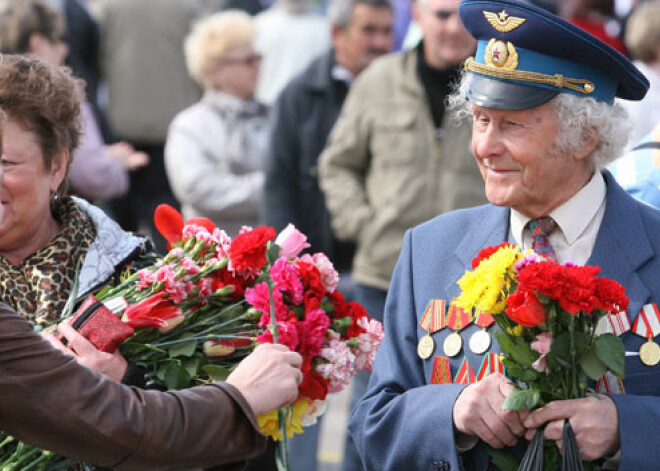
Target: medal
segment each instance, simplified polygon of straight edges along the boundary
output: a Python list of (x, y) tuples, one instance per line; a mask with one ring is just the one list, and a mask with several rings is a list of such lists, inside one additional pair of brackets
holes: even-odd
[(447, 336), (444, 341), (443, 347), (444, 352), (447, 356), (452, 357), (456, 356), (461, 351), (462, 345), (462, 338), (458, 332), (454, 332)]
[(431, 336), (427, 332), (427, 334), (421, 337), (418, 343), (417, 350), (418, 356), (422, 359), (426, 360), (431, 356), (435, 348), (435, 344)]
[(446, 317), (445, 325), (455, 331), (444, 339), (443, 348), (445, 354), (450, 357), (454, 357), (461, 351), (463, 344), (462, 338), (459, 333), (462, 329), (469, 325), (472, 321), (472, 313), (456, 305), (455, 299), (451, 301)]
[(469, 347), (471, 351), (477, 355), (481, 355), (487, 351), (490, 348), (491, 342), (490, 334), (484, 329), (482, 329), (473, 333), (469, 341)]
[(417, 347), (417, 353), (420, 358), (425, 360), (431, 357), (435, 349), (435, 343), (431, 335), (445, 327), (445, 300), (431, 300), (427, 306), (420, 322), (420, 327), (427, 333), (419, 339)]
[(632, 329), (634, 333), (647, 339), (647, 341), (640, 348), (639, 353), (641, 362), (648, 366), (656, 366), (660, 361), (660, 346), (652, 340), (660, 333), (660, 313), (656, 304), (646, 304), (642, 309), (636, 319)]
[(490, 348), (491, 342), (491, 337), (487, 330), (494, 322), (493, 318), (490, 314), (479, 312), (476, 317), (475, 324), (482, 328), (482, 329), (473, 333), (468, 344), (471, 351), (478, 355), (484, 354)]
[(660, 361), (660, 346), (649, 338), (648, 341), (641, 346), (639, 352), (640, 358), (643, 363), (648, 366), (653, 366), (657, 365)]

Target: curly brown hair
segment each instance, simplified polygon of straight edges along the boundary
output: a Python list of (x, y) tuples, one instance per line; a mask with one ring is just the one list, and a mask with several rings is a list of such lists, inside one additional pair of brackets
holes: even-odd
[[(50, 170), (55, 156), (66, 147), (71, 155), (78, 145), (81, 137), (81, 126), (80, 109), (84, 96), (84, 82), (72, 76), (70, 68), (52, 65), (41, 60), (20, 55), (0, 55), (0, 107), (6, 118), (15, 120), (35, 134), (39, 141), (46, 169)], [(66, 190), (63, 185), (58, 191), (62, 197)]]

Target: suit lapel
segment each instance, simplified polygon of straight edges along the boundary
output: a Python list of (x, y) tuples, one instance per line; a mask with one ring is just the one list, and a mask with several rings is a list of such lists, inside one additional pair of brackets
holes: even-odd
[(638, 203), (619, 186), (608, 172), (604, 172), (607, 189), (606, 209), (593, 252), (587, 264), (602, 267), (602, 276), (614, 279), (623, 285), (630, 300), (627, 312), (632, 325), (643, 305), (650, 301), (651, 292), (637, 272), (640, 267), (654, 256), (654, 251), (650, 243), (640, 212)]
[[(464, 234), (462, 239), (455, 249), (455, 262), (460, 265), (457, 271), (462, 273), (466, 270), (471, 270), (471, 261), (478, 253), (482, 249), (486, 247), (500, 244), (508, 240), (509, 226), (509, 208), (505, 207), (487, 206), (483, 213), (479, 213), (469, 227), (464, 228)], [(456, 290), (456, 280), (450, 280), (446, 288), (448, 293)]]

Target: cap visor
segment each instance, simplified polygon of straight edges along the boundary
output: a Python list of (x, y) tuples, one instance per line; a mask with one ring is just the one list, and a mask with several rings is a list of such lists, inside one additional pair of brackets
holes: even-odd
[(467, 100), (471, 103), (483, 107), (508, 110), (520, 110), (532, 108), (548, 101), (557, 95), (558, 92), (536, 87), (519, 84), (486, 77), (475, 73), (470, 73), (467, 95)]

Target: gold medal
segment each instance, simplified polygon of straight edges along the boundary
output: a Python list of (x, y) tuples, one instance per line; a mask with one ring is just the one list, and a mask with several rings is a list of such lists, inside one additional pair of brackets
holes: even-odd
[(462, 345), (462, 340), (461, 336), (456, 332), (454, 332), (445, 338), (443, 345), (443, 349), (445, 354), (450, 357), (455, 357), (461, 351)]
[(472, 352), (478, 355), (484, 354), (490, 347), (491, 343), (491, 339), (490, 335), (486, 329), (482, 329), (473, 333), (470, 338), (469, 343), (469, 347)]
[(648, 366), (653, 366), (657, 365), (660, 361), (660, 346), (656, 343), (650, 339), (641, 346), (639, 352), (641, 361)]
[(432, 354), (435, 348), (435, 344), (433, 339), (428, 333), (420, 338), (417, 348), (417, 352), (419, 357), (424, 360), (428, 359)]

